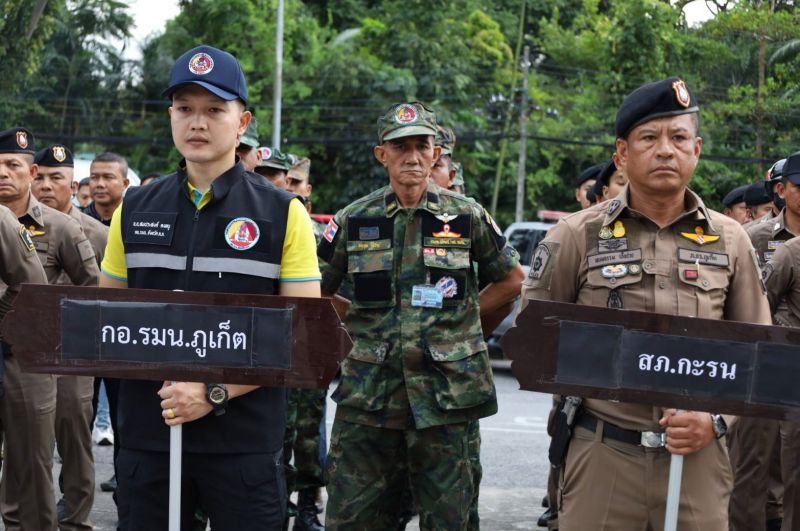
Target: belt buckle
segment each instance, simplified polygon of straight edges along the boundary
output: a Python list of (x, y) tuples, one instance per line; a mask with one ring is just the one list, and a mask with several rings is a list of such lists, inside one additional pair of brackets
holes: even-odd
[(666, 443), (665, 438), (665, 432), (660, 432), (646, 431), (641, 433), (640, 445), (647, 448), (657, 448), (664, 447)]

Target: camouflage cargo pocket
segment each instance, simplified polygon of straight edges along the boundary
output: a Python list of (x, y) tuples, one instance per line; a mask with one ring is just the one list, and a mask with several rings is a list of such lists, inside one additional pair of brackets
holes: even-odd
[(349, 354), (342, 364), (340, 383), (332, 395), (332, 399), (339, 405), (365, 411), (377, 411), (385, 408), (386, 383), (383, 372), (383, 365), (386, 359), (389, 349), (388, 343), (357, 338)]
[(486, 345), (481, 337), (472, 340), (449, 342), (433, 342), (427, 344), (426, 348), (431, 364), (436, 372), (435, 395), (439, 407), (445, 410), (465, 409), (477, 406), (495, 398), (495, 389)]
[(348, 254), (348, 273), (352, 275), (354, 291), (352, 303), (354, 308), (379, 308), (395, 305), (394, 296), (393, 279), (391, 274), (393, 266), (393, 252), (391, 248), (387, 250), (356, 252)]

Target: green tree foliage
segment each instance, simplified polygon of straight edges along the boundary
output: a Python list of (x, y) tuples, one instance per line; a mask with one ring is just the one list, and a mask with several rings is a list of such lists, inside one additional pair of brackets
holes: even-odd
[[(575, 210), (571, 184), (582, 169), (612, 156), (615, 112), (624, 96), (642, 83), (672, 75), (684, 77), (702, 107), (703, 159), (692, 184), (713, 206), (732, 186), (757, 179), (770, 163), (795, 151), (800, 99), (800, 34), (794, 2), (787, 0), (702, 0), (716, 15), (703, 24), (690, 25), (681, 9), (696, 0), (451, 0), (393, 2), (386, 0), (286, 0), (283, 69), (282, 149), (311, 157), (315, 210), (329, 213), (386, 182), (385, 170), (372, 158), (376, 118), (396, 101), (419, 99), (435, 109), (442, 122), (455, 128), (459, 140), (455, 158), (464, 164), (468, 193), (488, 205), (497, 173), (501, 184), (496, 216), (502, 224), (510, 222), (514, 202), (520, 101), (527, 97), (530, 103), (526, 210), (531, 220), (539, 208)], [(7, 104), (0, 111), (6, 123), (20, 119), (40, 133), (124, 153), (139, 171), (172, 171), (179, 158), (172, 145), (163, 91), (174, 60), (184, 51), (203, 42), (232, 52), (242, 62), (263, 146), (271, 143), (277, 0), (179, 0), (180, 13), (142, 47), (141, 61), (127, 61), (118, 46), (130, 35), (131, 18), (120, 0), (0, 1), (3, 16), (0, 46), (6, 73), (0, 82)], [(531, 46), (532, 65), (527, 96), (512, 91), (520, 85), (517, 53), (523, 43)], [(501, 159), (499, 145), (504, 138), (509, 152)]]

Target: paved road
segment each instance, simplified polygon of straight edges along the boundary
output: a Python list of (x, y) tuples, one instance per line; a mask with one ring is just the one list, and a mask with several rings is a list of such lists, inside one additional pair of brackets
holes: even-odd
[[(543, 510), (540, 506), (541, 499), (545, 492), (548, 468), (546, 454), (549, 442), (545, 430), (546, 418), (551, 404), (549, 395), (519, 391), (516, 381), (506, 368), (495, 368), (495, 378), (499, 402), (499, 413), (481, 421), (483, 477), (481, 488), (480, 508), (482, 529), (486, 531), (504, 531), (518, 529), (536, 529), (535, 522)], [(92, 517), (97, 531), (115, 531), (116, 513), (110, 494), (100, 492), (99, 483), (112, 475), (112, 447), (94, 446), (98, 484)], [(328, 429), (332, 423), (334, 404), (329, 400)], [(418, 530), (415, 520), (408, 526), (408, 530)], [(54, 476), (59, 472), (57, 464)]]

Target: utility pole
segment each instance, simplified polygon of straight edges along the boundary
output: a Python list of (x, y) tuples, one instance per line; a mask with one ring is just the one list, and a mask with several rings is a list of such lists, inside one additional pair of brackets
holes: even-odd
[(280, 148), (281, 131), (282, 89), (283, 36), (284, 24), (284, 0), (278, 0), (278, 5), (276, 25), (275, 66), (273, 113), (272, 144), (272, 148)]
[(519, 156), (517, 178), (516, 205), (515, 220), (517, 223), (523, 221), (523, 210), (525, 194), (526, 160), (527, 126), (528, 102), (528, 81), (529, 71), (531, 64), (529, 58), (529, 46), (525, 45), (521, 64), (522, 70), (522, 85), (520, 115), (520, 135)]

